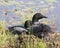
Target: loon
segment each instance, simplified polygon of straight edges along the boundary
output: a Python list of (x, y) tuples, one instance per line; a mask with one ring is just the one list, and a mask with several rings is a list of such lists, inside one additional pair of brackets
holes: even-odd
[(28, 33), (27, 27), (28, 28), (30, 26), (32, 26), (32, 22), (30, 20), (26, 20), (24, 24), (24, 26), (17, 25), (9, 27), (8, 26), (8, 30), (14, 34), (18, 34), (19, 35), (23, 33), (29, 34)]
[[(36, 36), (39, 36), (37, 37), (42, 38), (43, 35), (43, 37), (47, 36), (50, 31), (51, 33), (51, 27), (48, 25), (38, 22), (39, 19), (48, 18), (44, 16), (40, 13), (36, 13), (32, 18), (32, 22), (30, 19), (29, 23), (31, 24), (29, 28), (26, 23), (25, 26), (28, 30), (30, 32)], [(37, 24), (35, 24), (36, 21)]]

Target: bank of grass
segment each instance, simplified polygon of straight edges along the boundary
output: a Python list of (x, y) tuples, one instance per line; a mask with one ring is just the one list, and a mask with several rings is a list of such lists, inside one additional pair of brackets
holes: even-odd
[(6, 30), (5, 26), (5, 22), (4, 21), (0, 21), (0, 48), (46, 48), (47, 47), (45, 42), (44, 41), (44, 40), (38, 38), (33, 35), (30, 35), (22, 34), (18, 36), (19, 35), (14, 35), (10, 32), (7, 30)]

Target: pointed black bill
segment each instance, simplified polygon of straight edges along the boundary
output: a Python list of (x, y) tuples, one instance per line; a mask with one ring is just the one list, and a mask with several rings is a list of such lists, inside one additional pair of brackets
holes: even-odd
[(45, 16), (41, 16), (41, 18), (48, 18)]

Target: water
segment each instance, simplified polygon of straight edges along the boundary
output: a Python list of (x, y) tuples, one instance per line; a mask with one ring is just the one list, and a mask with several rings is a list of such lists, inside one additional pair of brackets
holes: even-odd
[[(30, 15), (32, 14), (31, 10), (32, 11), (34, 12), (32, 13), (40, 12), (44, 15), (48, 17), (49, 19), (53, 21), (53, 18), (57, 18), (56, 19), (56, 23), (58, 32), (60, 32), (60, 25), (59, 27), (60, 23), (60, 20), (59, 22), (60, 18), (60, 1), (59, 0), (51, 1), (50, 2), (46, 0), (40, 0), (42, 1), (38, 0), (33, 0), (35, 1), (29, 0), (30, 1), (26, 0), (12, 0), (14, 1), (11, 0), (7, 2), (4, 2), (4, 0), (0, 0), (0, 20), (5, 20), (7, 25), (7, 26), (12, 25), (18, 25), (16, 24), (21, 25), (24, 18), (26, 18), (26, 16), (29, 17), (29, 15), (32, 16), (34, 15)], [(29, 14), (27, 14), (28, 12)], [(16, 9), (18, 10), (15, 10)], [(8, 14), (5, 14), (6, 13)], [(23, 16), (24, 16), (24, 17), (23, 18)], [(55, 16), (56, 17), (54, 17), (54, 16)]]

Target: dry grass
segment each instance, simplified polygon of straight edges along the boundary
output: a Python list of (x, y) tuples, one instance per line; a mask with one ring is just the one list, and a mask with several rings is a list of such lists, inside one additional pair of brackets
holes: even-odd
[(10, 32), (7, 30), (5, 30), (5, 24), (6, 23), (2, 22), (0, 24), (0, 48), (46, 48), (46, 43), (44, 42), (45, 41), (38, 38), (33, 35), (27, 35), (23, 33), (22, 34), (18, 36), (19, 35), (14, 35)]
[(7, 30), (5, 30), (5, 23), (4, 22), (0, 22), (0, 48), (60, 48), (60, 33), (56, 32), (49, 34), (49, 37), (47, 37), (47, 40), (39, 39), (40, 38), (33, 36), (35, 35), (27, 35), (23, 33), (19, 36), (18, 35), (14, 35), (10, 32)]
[(60, 33), (56, 32), (55, 32), (51, 34), (50, 35), (48, 39), (47, 41), (46, 39), (46, 43), (49, 48), (50, 45), (50, 48), (60, 48)]

